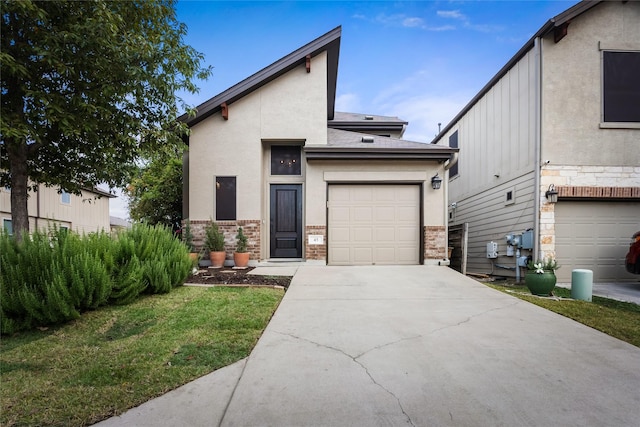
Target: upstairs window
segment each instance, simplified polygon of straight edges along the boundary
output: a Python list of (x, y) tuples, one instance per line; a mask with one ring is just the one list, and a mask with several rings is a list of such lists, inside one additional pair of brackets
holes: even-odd
[(640, 122), (640, 52), (610, 51), (603, 51), (603, 122)]
[(271, 175), (301, 175), (301, 146), (271, 146)]
[[(458, 145), (458, 131), (456, 130), (449, 138), (449, 147), (452, 148), (459, 148)], [(449, 169), (449, 178), (452, 178), (458, 175), (458, 163), (457, 163)]]
[(71, 197), (70, 193), (65, 192), (67, 191), (62, 190), (61, 197), (61, 203), (64, 204), (69, 205), (71, 202)]

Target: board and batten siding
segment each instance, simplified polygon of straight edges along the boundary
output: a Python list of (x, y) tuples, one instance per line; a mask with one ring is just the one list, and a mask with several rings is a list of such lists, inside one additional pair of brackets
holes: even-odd
[(448, 144), (449, 138), (454, 132), (458, 132), (459, 158), (459, 174), (450, 180), (450, 197), (452, 201), (477, 193), (485, 187), (499, 185), (534, 169), (535, 133), (535, 64), (534, 53), (530, 51), (473, 106), (439, 142), (444, 145)]
[[(515, 266), (515, 257), (506, 257), (506, 234), (520, 234), (534, 225), (533, 211), (534, 201), (534, 173), (531, 172), (499, 186), (489, 188), (465, 199), (456, 201), (456, 208), (451, 213), (450, 226), (469, 222), (467, 272), (491, 274), (491, 262), (486, 257), (486, 244), (492, 241), (498, 243), (499, 258), (494, 261), (498, 265)], [(515, 272), (510, 270), (495, 268), (493, 272), (497, 275), (514, 276)], [(511, 191), (514, 199), (514, 203), (505, 205), (506, 193)], [(529, 251), (522, 251), (522, 255), (528, 255)]]

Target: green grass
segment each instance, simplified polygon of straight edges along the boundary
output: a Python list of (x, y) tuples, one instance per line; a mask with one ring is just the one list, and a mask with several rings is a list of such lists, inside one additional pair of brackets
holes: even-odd
[(560, 299), (534, 297), (524, 285), (500, 285), (493, 283), (485, 283), (486, 285), (499, 290), (557, 313), (636, 346), (640, 347), (640, 305), (594, 296), (592, 298), (592, 302), (570, 300), (570, 289), (556, 287), (553, 292), (554, 296)]
[(0, 344), (0, 425), (77, 426), (89, 425), (127, 410), (201, 376), (248, 356), (282, 298), (284, 291), (271, 289), (179, 287), (168, 294), (145, 297), (130, 305), (104, 308), (83, 314), (81, 318), (61, 327), (26, 332), (3, 338)]

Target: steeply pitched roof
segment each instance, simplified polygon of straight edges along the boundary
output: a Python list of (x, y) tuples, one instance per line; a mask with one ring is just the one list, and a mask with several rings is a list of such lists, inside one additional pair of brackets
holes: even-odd
[(328, 145), (308, 145), (304, 147), (307, 160), (337, 160), (370, 159), (396, 159), (419, 160), (450, 160), (458, 149), (375, 135), (328, 128)]
[(597, 1), (589, 0), (582, 0), (582, 1), (547, 21), (527, 42), (472, 99), (442, 130), (430, 143), (435, 145), (493, 86), (521, 59), (533, 48), (537, 38), (543, 37), (553, 32), (557, 43), (567, 34), (567, 28), (572, 20), (602, 2), (602, 0)]
[(327, 117), (330, 121), (334, 116), (335, 100), (341, 32), (341, 27), (339, 26), (289, 54), (205, 102), (197, 107), (197, 113), (195, 117), (188, 117), (187, 113), (178, 118), (189, 126), (194, 125), (221, 110), (221, 105), (225, 103), (229, 105), (286, 73), (296, 67), (305, 63), (307, 54), (313, 57), (324, 51), (328, 52), (327, 67)]
[(402, 120), (397, 117), (374, 115), (357, 113), (339, 112), (336, 111), (333, 120), (328, 120), (328, 127), (338, 129), (360, 131), (397, 132), (403, 132), (405, 127), (409, 122)]

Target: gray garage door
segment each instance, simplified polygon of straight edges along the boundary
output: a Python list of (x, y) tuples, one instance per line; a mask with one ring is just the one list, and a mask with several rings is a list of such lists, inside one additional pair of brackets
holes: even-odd
[(572, 269), (581, 268), (593, 270), (594, 274), (594, 281), (603, 282), (625, 280), (638, 280), (638, 276), (627, 273), (624, 264), (624, 258), (628, 250), (633, 233), (640, 230), (640, 203), (628, 202), (582, 202), (578, 201), (570, 202), (561, 201), (555, 207), (556, 256), (562, 267), (557, 272), (558, 280), (562, 282), (570, 282)]
[(420, 187), (416, 185), (344, 185), (329, 185), (328, 226), (328, 263), (334, 265), (415, 264), (419, 264), (420, 232)]

